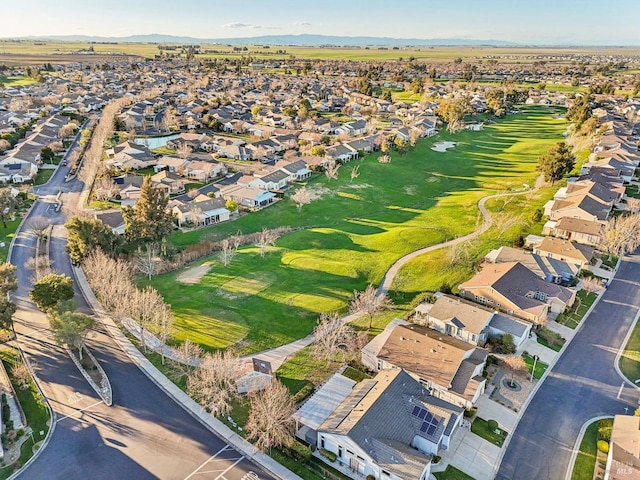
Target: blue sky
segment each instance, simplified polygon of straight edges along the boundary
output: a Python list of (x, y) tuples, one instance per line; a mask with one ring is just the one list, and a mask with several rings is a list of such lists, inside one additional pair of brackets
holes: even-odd
[(384, 36), (400, 38), (452, 38), (493, 39), (535, 44), (573, 44), (640, 45), (640, 2), (633, 0), (596, 1), (592, 0), (357, 0), (77, 0), (24, 0), (3, 2), (1, 37), (37, 35), (83, 35), (120, 36), (155, 33), (192, 36), (202, 38), (220, 38), (309, 33), (315, 34), (359, 36)]

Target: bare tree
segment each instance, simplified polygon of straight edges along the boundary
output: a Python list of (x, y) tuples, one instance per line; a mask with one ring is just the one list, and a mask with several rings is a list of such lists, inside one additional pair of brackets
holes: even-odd
[(384, 164), (391, 163), (391, 156), (387, 154), (383, 154), (385, 155), (381, 155), (378, 159), (378, 162)]
[(402, 291), (401, 295), (404, 299), (404, 289), (409, 283), (411, 279), (406, 270), (407, 269), (400, 269), (396, 274), (392, 282), (391, 288), (392, 288), (396, 296)]
[(338, 179), (338, 175), (339, 169), (341, 165), (335, 161), (330, 161), (326, 166), (324, 172), (329, 181), (333, 179)]
[(219, 254), (220, 260), (225, 268), (229, 265), (235, 256), (238, 248), (235, 243), (230, 240), (225, 238), (220, 243), (220, 250)]
[(98, 201), (107, 201), (115, 197), (119, 192), (112, 178), (108, 176), (104, 176), (97, 179), (94, 186), (94, 195)]
[(515, 213), (502, 212), (494, 216), (492, 223), (497, 230), (498, 238), (500, 238), (510, 229), (519, 225), (522, 225), (523, 221), (522, 216)]
[(183, 378), (187, 378), (191, 374), (195, 367), (201, 360), (204, 354), (202, 348), (198, 345), (187, 339), (179, 345), (181, 346), (174, 348), (174, 358), (169, 358), (169, 376), (176, 382), (180, 382)]
[(76, 132), (77, 128), (78, 128), (76, 124), (72, 123), (68, 123), (68, 124), (62, 126), (59, 130), (58, 134), (60, 138), (65, 138), (70, 137)]
[(258, 237), (257, 245), (259, 248), (261, 258), (264, 258), (266, 251), (268, 247), (274, 244), (278, 237), (275, 231), (268, 229), (264, 226)]
[(3, 153), (11, 148), (11, 143), (5, 139), (0, 139), (0, 154)]
[(311, 348), (314, 357), (324, 360), (337, 359), (342, 360), (349, 353), (349, 349), (354, 343), (356, 334), (354, 329), (351, 326), (343, 324), (336, 311), (328, 314), (326, 313), (321, 314), (317, 325), (314, 329), (314, 341)]
[(159, 273), (162, 260), (159, 255), (160, 251), (160, 247), (157, 242), (152, 242), (145, 245), (144, 250), (140, 247), (138, 248), (138, 252), (136, 257), (135, 268), (141, 273), (147, 276), (150, 281), (151, 277)]
[(50, 259), (45, 255), (39, 255), (36, 257), (32, 257), (28, 259), (24, 264), (24, 268), (33, 272), (29, 279), (33, 283), (37, 283), (41, 279), (47, 275), (55, 272), (52, 266)]
[(36, 235), (38, 239), (43, 240), (45, 239), (51, 225), (51, 221), (44, 217), (40, 216), (36, 216), (29, 220), (28, 224), (28, 228), (32, 233)]
[(199, 194), (199, 190), (196, 188), (192, 188), (187, 192), (187, 196), (192, 200), (196, 198)]
[(590, 293), (596, 293), (600, 292), (603, 288), (602, 282), (595, 277), (584, 277), (581, 282), (581, 288), (586, 291)]
[(627, 208), (631, 213), (636, 214), (640, 211), (640, 199), (631, 197), (627, 198)]
[(601, 247), (611, 255), (621, 256), (633, 251), (640, 246), (640, 215), (621, 215), (608, 220), (604, 233), (601, 240)]
[(287, 388), (275, 379), (271, 386), (265, 390), (249, 394), (250, 404), (250, 412), (245, 428), (248, 440), (253, 440), (256, 447), (262, 451), (275, 447), (288, 446), (293, 439), (295, 403)]
[(291, 195), (291, 200), (295, 202), (297, 206), (298, 211), (300, 212), (303, 206), (311, 202), (311, 196), (310, 192), (306, 189), (306, 185), (302, 187), (297, 189), (294, 194)]
[(410, 138), (409, 142), (412, 147), (415, 147), (421, 135), (419, 130), (418, 130), (414, 128), (410, 130)]
[(360, 172), (359, 171), (360, 165), (357, 165), (353, 167), (350, 172), (350, 182), (353, 183), (353, 179), (354, 180), (360, 176)]
[(183, 141), (178, 148), (177, 153), (180, 158), (185, 159), (192, 153), (193, 149), (193, 148), (184, 142)]
[(470, 251), (471, 241), (457, 243), (451, 246), (448, 252), (449, 266), (451, 267), (461, 265), (465, 265), (469, 262), (470, 258)]
[(14, 365), (11, 369), (11, 373), (17, 383), (20, 390), (24, 390), (30, 387), (31, 375), (28, 368), (24, 362), (19, 362)]
[(148, 343), (147, 337), (145, 333), (156, 328), (158, 319), (163, 313), (163, 309), (167, 308), (162, 297), (156, 290), (149, 286), (141, 290), (133, 288), (127, 299), (127, 311), (133, 320), (137, 322), (140, 328), (140, 342), (146, 354)]
[(165, 365), (165, 350), (168, 340), (173, 336), (174, 316), (170, 308), (167, 304), (164, 304), (164, 308), (159, 309), (156, 317), (157, 329), (157, 336), (160, 341), (160, 352), (162, 365)]
[(524, 373), (527, 371), (527, 367), (526, 363), (522, 357), (518, 355), (509, 355), (501, 358), (501, 363), (503, 367), (510, 373), (511, 377), (510, 383), (512, 387), (515, 381), (514, 379), (516, 375)]
[(376, 288), (370, 283), (363, 292), (355, 290), (349, 305), (349, 311), (353, 314), (366, 314), (369, 319), (369, 330), (372, 326), (372, 321), (375, 314), (391, 308), (392, 303), (386, 294), (382, 293), (378, 294)]
[(187, 391), (191, 397), (200, 404), (203, 409), (217, 416), (225, 415), (231, 410), (231, 401), (237, 396), (237, 388), (235, 382), (239, 373), (239, 359), (228, 352), (205, 353), (200, 364), (192, 372), (187, 380)]

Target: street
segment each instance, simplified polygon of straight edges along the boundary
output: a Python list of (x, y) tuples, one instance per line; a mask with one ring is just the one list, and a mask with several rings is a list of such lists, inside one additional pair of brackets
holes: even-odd
[(625, 257), (615, 278), (585, 322), (582, 329), (574, 338), (539, 389), (524, 413), (507, 448), (496, 478), (502, 480), (557, 480), (564, 479), (574, 445), (584, 422), (594, 417), (607, 415), (624, 414), (627, 406), (632, 412), (638, 404), (639, 390), (626, 383), (617, 399), (623, 380), (614, 368), (614, 361), (629, 329), (638, 314), (640, 306), (640, 255)]

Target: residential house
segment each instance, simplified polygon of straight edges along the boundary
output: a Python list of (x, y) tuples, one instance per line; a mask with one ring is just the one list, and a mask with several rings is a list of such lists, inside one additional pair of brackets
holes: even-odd
[(113, 233), (121, 235), (125, 233), (125, 222), (122, 213), (122, 209), (110, 209), (112, 210), (99, 211), (94, 214), (95, 218), (99, 220), (103, 223), (111, 228)]
[(592, 247), (572, 242), (569, 240), (548, 236), (542, 241), (543, 242), (534, 248), (534, 254), (544, 257), (552, 258), (564, 262), (575, 265), (580, 269), (586, 268), (589, 264), (594, 255)]
[(337, 461), (363, 476), (372, 475), (376, 478), (387, 478), (391, 480), (426, 480), (430, 474), (432, 456), (436, 456), (440, 448), (447, 448), (453, 435), (461, 421), (463, 409), (430, 395), (426, 388), (401, 369), (381, 371), (372, 379), (358, 383), (343, 402), (337, 408), (317, 429), (317, 447), (335, 453)]
[(289, 175), (288, 181), (293, 182), (302, 181), (307, 179), (311, 176), (312, 172), (308, 167), (307, 163), (303, 160), (296, 160), (292, 161), (288, 160), (281, 160), (275, 164), (275, 168), (277, 168)]
[(184, 175), (189, 178), (198, 182), (206, 182), (212, 179), (226, 174), (227, 170), (226, 166), (224, 164), (212, 159), (213, 160), (193, 160), (188, 163), (185, 168)]
[(375, 338), (362, 349), (362, 361), (364, 365), (375, 371), (393, 368), (403, 369), (421, 383), (433, 391), (433, 395), (455, 404), (470, 408), (485, 390), (485, 380), (482, 374), (488, 353), (483, 349), (425, 326), (412, 324), (398, 324), (389, 326), (384, 333)]
[(366, 121), (362, 119), (346, 123), (339, 127), (334, 130), (338, 134), (344, 134), (352, 136), (362, 135), (366, 133)]
[(204, 226), (229, 220), (230, 216), (230, 212), (225, 206), (225, 200), (221, 198), (208, 198), (205, 200), (200, 200), (197, 198), (192, 202), (179, 203), (172, 208), (172, 212), (175, 217), (179, 227), (181, 227), (185, 224), (189, 224), (199, 226)]
[(564, 217), (556, 222), (550, 221), (546, 223), (544, 228), (543, 233), (547, 235), (553, 235), (557, 237), (567, 239), (582, 244), (597, 247), (601, 244), (604, 234), (605, 226), (602, 222), (577, 219), (568, 217)]
[(615, 415), (609, 445), (604, 480), (636, 480), (640, 479), (640, 417), (628, 415)]
[[(578, 263), (569, 262), (565, 260), (557, 259), (553, 256), (541, 255), (536, 252), (532, 253), (524, 250), (505, 246), (503, 246), (488, 253), (485, 257), (486, 263), (501, 263), (518, 262), (522, 264), (541, 278), (548, 282), (559, 284), (565, 282), (569, 282), (578, 275), (582, 266)], [(541, 237), (540, 241), (533, 246), (534, 250), (545, 241), (547, 237)]]
[[(287, 187), (290, 178), (290, 174), (282, 170), (275, 170), (263, 175), (257, 172), (254, 175), (253, 179), (249, 182), (248, 186), (270, 191), (281, 191)], [(239, 180), (238, 184), (240, 184)]]
[(185, 191), (185, 185), (189, 181), (179, 175), (165, 170), (163, 170), (151, 176), (151, 181), (154, 187), (160, 188), (168, 194), (178, 194)]
[(560, 313), (574, 303), (576, 294), (574, 290), (552, 283), (547, 282), (519, 262), (487, 264), (479, 273), (459, 286), (461, 296), (474, 301), (536, 323), (546, 320), (549, 312)]
[(552, 220), (556, 221), (566, 217), (575, 218), (590, 221), (602, 221), (607, 219), (611, 210), (611, 206), (594, 199), (586, 193), (581, 195), (572, 196), (565, 199), (553, 200), (549, 202), (545, 205), (545, 214)]
[[(532, 325), (483, 306), (452, 295), (438, 294), (436, 301), (432, 304), (428, 303), (423, 303), (415, 307), (413, 321), (418, 324), (427, 326), (442, 333), (474, 345), (483, 346), (489, 337), (501, 335), (507, 333), (512, 335), (517, 348), (527, 339)], [(500, 321), (495, 319), (500, 316)]]
[(114, 177), (113, 180), (115, 185), (118, 189), (118, 193), (115, 197), (120, 199), (122, 207), (134, 205), (140, 197), (141, 188), (144, 178), (143, 176), (135, 175), (122, 175), (124, 176)]
[(335, 161), (343, 163), (348, 162), (354, 159), (358, 158), (359, 154), (357, 150), (349, 147), (348, 144), (338, 144), (338, 145), (327, 147), (325, 150), (325, 156)]
[(156, 173), (165, 170), (171, 173), (179, 174), (180, 175), (184, 175), (189, 161), (183, 158), (178, 157), (174, 156), (163, 156), (158, 158), (153, 168)]
[(240, 376), (236, 381), (236, 385), (238, 393), (243, 394), (263, 390), (271, 386), (273, 378), (272, 368), (269, 361), (258, 358), (249, 358), (240, 365)]
[(226, 200), (230, 200), (238, 203), (238, 205), (250, 210), (257, 210), (270, 205), (275, 201), (276, 195), (272, 192), (257, 188), (249, 187), (245, 187), (235, 184), (223, 187), (222, 187), (217, 194)]

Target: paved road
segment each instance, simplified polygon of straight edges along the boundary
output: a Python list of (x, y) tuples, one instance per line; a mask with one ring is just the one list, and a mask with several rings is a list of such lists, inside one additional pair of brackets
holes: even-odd
[[(204, 479), (239, 480), (250, 471), (256, 472), (262, 480), (273, 478), (230, 447), (169, 398), (137, 368), (109, 336), (99, 330), (91, 334), (87, 343), (105, 369), (113, 388), (114, 407), (108, 407), (102, 403), (80, 374), (64, 350), (55, 345), (46, 318), (28, 299), (30, 273), (22, 267), (27, 259), (35, 254), (35, 235), (22, 230), (16, 237), (10, 259), (18, 268), (19, 287), (14, 297), (18, 307), (15, 324), (18, 342), (35, 370), (38, 381), (55, 414), (55, 428), (49, 443), (33, 463), (20, 474), (19, 479), (71, 479), (88, 478), (92, 480), (113, 479)], [(56, 227), (52, 238), (51, 255), (56, 271), (73, 274), (60, 229)], [(63, 183), (68, 169), (62, 167), (47, 185), (39, 188), (41, 195), (52, 195), (60, 189), (73, 192), (62, 197), (76, 196), (81, 186), (77, 181)], [(50, 196), (34, 204), (31, 216), (45, 216), (55, 224), (63, 223), (61, 214), (56, 212)], [(75, 299), (84, 312), (89, 307), (78, 292)]]
[(623, 381), (614, 368), (614, 361), (629, 329), (640, 310), (640, 255), (625, 257), (615, 278), (578, 333), (558, 361), (531, 401), (520, 421), (507, 448), (496, 478), (502, 480), (559, 480), (564, 479), (574, 445), (582, 425), (591, 418), (605, 415), (624, 414), (627, 406), (632, 411), (638, 405), (639, 391), (633, 387), (626, 384), (618, 400), (617, 396)]

